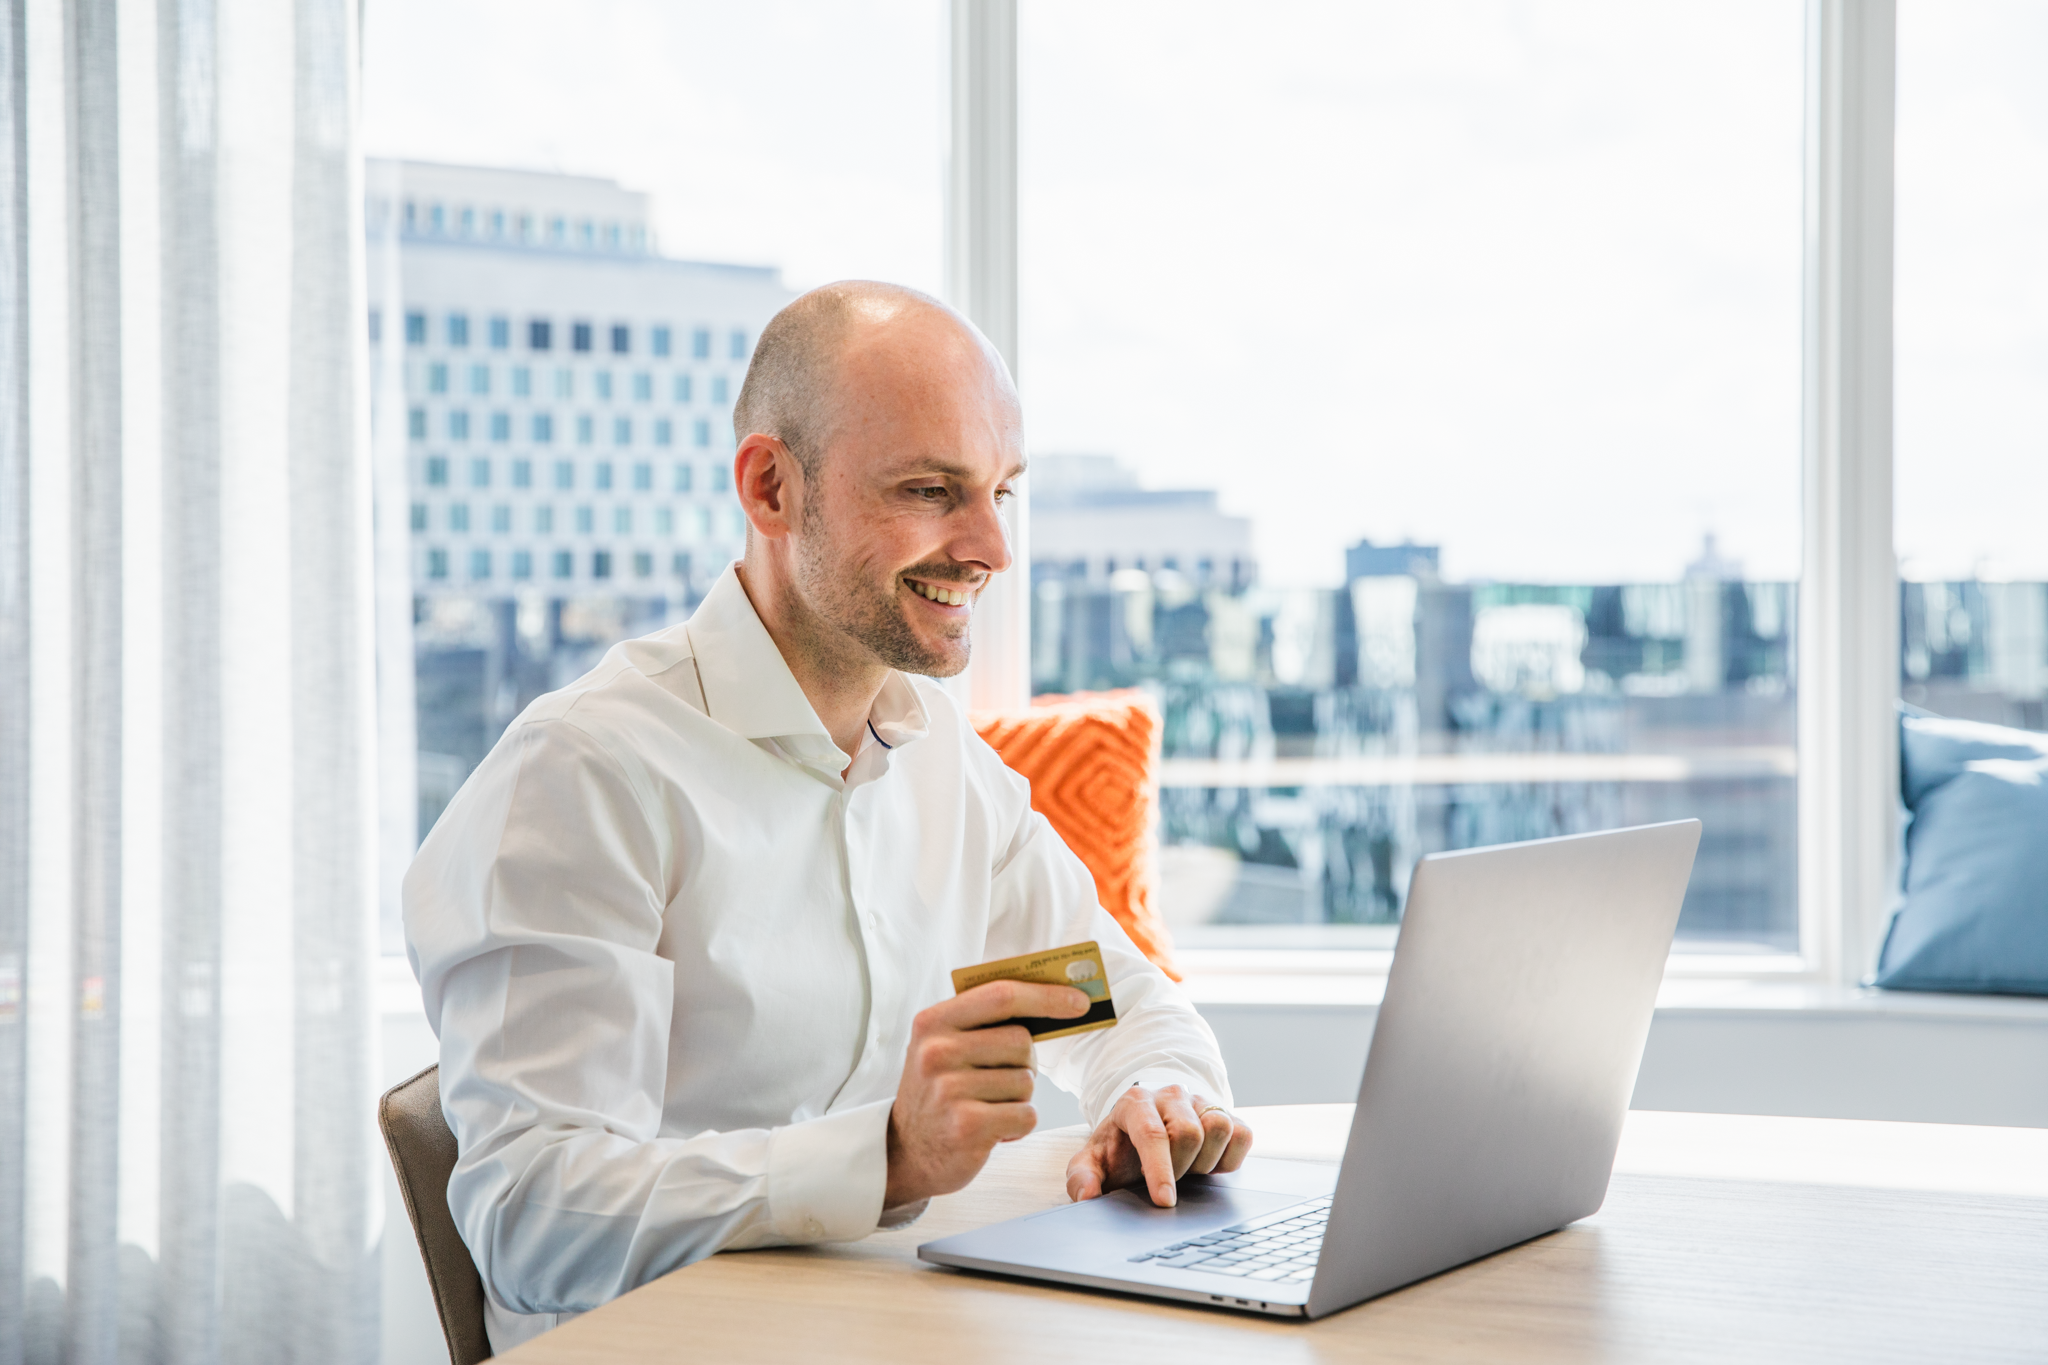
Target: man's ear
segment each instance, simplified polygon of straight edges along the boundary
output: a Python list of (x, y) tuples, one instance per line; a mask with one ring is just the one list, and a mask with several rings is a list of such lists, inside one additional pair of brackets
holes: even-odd
[(734, 458), (733, 477), (735, 490), (752, 529), (766, 539), (782, 539), (794, 532), (800, 520), (803, 491), (803, 470), (785, 444), (777, 437), (756, 433), (748, 435), (740, 444)]

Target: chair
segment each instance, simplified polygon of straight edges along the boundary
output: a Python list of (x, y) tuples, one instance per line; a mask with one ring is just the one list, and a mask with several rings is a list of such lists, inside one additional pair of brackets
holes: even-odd
[(485, 1325), (485, 1300), (481, 1279), (447, 1205), (447, 1186), (458, 1157), (458, 1146), (440, 1108), (437, 1066), (431, 1066), (386, 1092), (379, 1103), (379, 1122), (423, 1260), (452, 1365), (474, 1365), (492, 1356)]

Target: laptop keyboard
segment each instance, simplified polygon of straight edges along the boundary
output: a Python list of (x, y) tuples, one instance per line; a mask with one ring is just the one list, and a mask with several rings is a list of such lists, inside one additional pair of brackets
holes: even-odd
[(1130, 1261), (1263, 1281), (1304, 1281), (1313, 1277), (1332, 1200), (1326, 1197), (1299, 1204), (1201, 1236), (1130, 1257)]

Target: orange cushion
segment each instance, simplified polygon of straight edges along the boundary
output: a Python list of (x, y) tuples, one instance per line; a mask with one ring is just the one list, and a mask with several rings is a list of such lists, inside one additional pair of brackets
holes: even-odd
[(1038, 697), (1026, 713), (978, 713), (972, 720), (983, 739), (1030, 784), (1032, 804), (1093, 874), (1100, 901), (1142, 951), (1172, 979), (1182, 979), (1172, 960), (1171, 937), (1155, 905), (1154, 851), (1156, 835), (1161, 720), (1151, 698), (1138, 690)]

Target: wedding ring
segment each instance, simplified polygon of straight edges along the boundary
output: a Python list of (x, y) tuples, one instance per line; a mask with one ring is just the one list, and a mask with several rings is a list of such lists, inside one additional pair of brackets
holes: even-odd
[(1224, 1106), (1216, 1104), (1210, 1104), (1199, 1110), (1197, 1115), (1198, 1121), (1210, 1112), (1224, 1112), (1227, 1116), (1230, 1111)]

